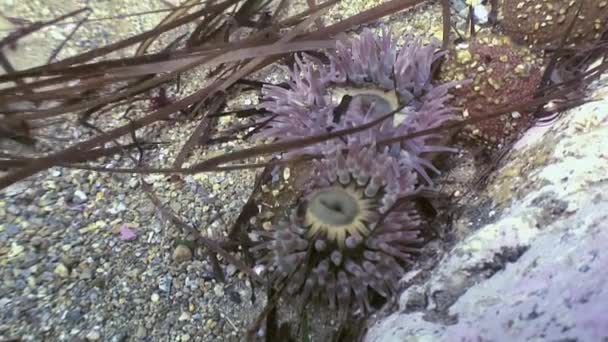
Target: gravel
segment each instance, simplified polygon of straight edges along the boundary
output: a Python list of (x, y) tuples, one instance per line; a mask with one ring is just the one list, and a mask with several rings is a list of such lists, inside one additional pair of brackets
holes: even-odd
[[(94, 172), (61, 168), (53, 168), (14, 185), (0, 192), (0, 304), (0, 339), (18, 337), (25, 341), (236, 341), (260, 310), (263, 301), (242, 300), (237, 304), (227, 289), (239, 294), (239, 298), (251, 298), (251, 286), (240, 272), (232, 269), (224, 283), (218, 282), (201, 246), (179, 243), (193, 239), (190, 235), (169, 223), (162, 217), (141, 188), (141, 181), (138, 176)], [(215, 238), (223, 238), (249, 195), (255, 174), (251, 172), (225, 172), (184, 177), (181, 182), (173, 182), (165, 176), (145, 176), (163, 204), (205, 235)], [(63, 1), (57, 6), (46, 1), (33, 0), (0, 4), (2, 14), (38, 20), (47, 19), (89, 5), (93, 8), (92, 17), (100, 18), (123, 13), (132, 13), (167, 8), (161, 2), (121, 1), (122, 7), (115, 2)], [(85, 24), (60, 54), (61, 58), (153, 27), (166, 13), (155, 13), (116, 21), (111, 25), (104, 21)], [(17, 51), (7, 53), (17, 68), (38, 64), (46, 59), (51, 48), (58, 45), (69, 32), (70, 27), (56, 26), (26, 39)], [(161, 159), (145, 160), (152, 166), (172, 160), (198, 123), (193, 121), (177, 125), (169, 123), (142, 129), (141, 140), (170, 142), (160, 147)], [(69, 122), (48, 130), (47, 135), (63, 138), (72, 143), (90, 136), (95, 132)], [(103, 127), (123, 125), (122, 108), (104, 118), (95, 119), (93, 123)], [(107, 167), (132, 167), (131, 160), (122, 154), (100, 162)], [(208, 154), (233, 149), (236, 143), (226, 143), (208, 151), (193, 151), (196, 158), (207, 158)], [(183, 77), (182, 92), (198, 89), (197, 73)], [(62, 144), (42, 138), (37, 147), (45, 153)], [(125, 225), (138, 236), (130, 241), (121, 239), (120, 229)], [(133, 111), (134, 115), (147, 114), (144, 106)]]

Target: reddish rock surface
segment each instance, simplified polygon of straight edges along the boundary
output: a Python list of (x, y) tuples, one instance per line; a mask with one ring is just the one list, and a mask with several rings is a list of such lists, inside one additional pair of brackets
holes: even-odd
[[(456, 105), (463, 107), (463, 118), (484, 116), (492, 113), (503, 106), (519, 102), (530, 100), (534, 95), (542, 77), (541, 61), (527, 49), (515, 45), (506, 37), (478, 37), (468, 43), (468, 46), (460, 46), (455, 48), (450, 55), (443, 73), (444, 77), (450, 79), (469, 79), (473, 82), (454, 91)], [(492, 149), (501, 147), (505, 141), (526, 126), (530, 119), (530, 113), (515, 113), (482, 121), (466, 127), (463, 133), (465, 137)]]

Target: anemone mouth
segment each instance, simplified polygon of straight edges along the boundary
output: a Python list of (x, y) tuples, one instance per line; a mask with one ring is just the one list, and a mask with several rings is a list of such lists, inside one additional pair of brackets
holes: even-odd
[(344, 96), (349, 96), (354, 100), (358, 102), (364, 113), (373, 106), (374, 107), (373, 112), (380, 115), (386, 114), (396, 110), (400, 105), (400, 101), (398, 93), (394, 90), (388, 90), (380, 88), (371, 84), (369, 86), (363, 87), (355, 87), (336, 85), (331, 89), (332, 102), (339, 103)]
[(337, 243), (339, 247), (344, 247), (346, 239), (350, 236), (355, 236), (359, 238), (363, 236), (368, 236), (370, 232), (369, 222), (373, 221), (375, 210), (378, 206), (377, 196), (371, 197), (366, 196), (364, 188), (358, 187), (355, 184), (351, 183), (345, 186), (335, 185), (314, 191), (305, 204), (304, 215), (304, 226), (307, 227), (307, 234), (308, 238), (318, 237), (331, 242)]

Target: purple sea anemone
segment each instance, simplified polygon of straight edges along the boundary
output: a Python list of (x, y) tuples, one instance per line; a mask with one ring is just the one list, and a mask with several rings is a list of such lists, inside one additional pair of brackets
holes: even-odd
[(370, 310), (369, 295), (370, 290), (386, 298), (395, 293), (397, 284), (406, 267), (414, 262), (415, 255), (425, 241), (421, 236), (421, 218), (417, 213), (412, 202), (397, 202), (397, 200), (415, 192), (416, 175), (411, 171), (404, 173), (399, 166), (399, 161), (385, 151), (381, 153), (373, 146), (350, 146), (346, 149), (337, 148), (326, 158), (316, 163), (314, 182), (308, 186), (302, 199), (289, 219), (276, 225), (273, 231), (262, 233), (268, 239), (253, 249), (267, 251), (266, 262), (274, 267), (275, 281), (286, 281), (286, 290), (289, 295), (302, 301), (317, 300), (328, 304), (331, 309), (338, 309), (343, 312), (357, 307), (366, 313)]
[[(387, 31), (377, 38), (370, 30), (365, 30), (356, 40), (344, 37), (338, 41), (336, 50), (328, 53), (330, 64), (324, 64), (319, 60), (307, 55), (297, 57), (287, 88), (272, 85), (263, 87), (264, 102), (260, 105), (273, 114), (273, 118), (256, 137), (284, 140), (322, 134), (332, 130), (349, 128), (363, 124), (403, 107), (393, 118), (363, 133), (351, 135), (348, 139), (358, 141), (368, 141), (370, 136), (376, 141), (435, 127), (453, 118), (454, 109), (444, 104), (450, 97), (448, 91), (457, 82), (435, 85), (431, 82), (431, 65), (444, 53), (439, 51), (436, 40), (424, 46), (420, 40), (406, 35), (403, 47), (397, 51), (397, 41)], [(426, 169), (438, 171), (422, 154), (455, 150), (442, 145), (441, 136), (427, 135), (391, 145), (389, 153), (400, 161), (403, 166), (417, 171), (427, 182), (432, 183)], [(289, 155), (300, 154), (322, 154), (341, 142), (338, 138), (330, 141), (289, 152)], [(346, 98), (351, 100), (346, 109), (338, 109)]]
[(370, 310), (369, 295), (370, 291), (387, 298), (393, 294), (404, 269), (415, 261), (415, 256), (424, 243), (422, 218), (411, 199), (420, 187), (419, 177), (432, 184), (427, 170), (439, 172), (428, 159), (428, 153), (452, 151), (438, 135), (428, 135), (389, 145), (378, 145), (382, 140), (435, 127), (453, 118), (454, 109), (444, 104), (450, 97), (447, 91), (457, 83), (434, 85), (431, 80), (431, 65), (442, 55), (435, 41), (425, 46), (417, 39), (407, 36), (403, 48), (396, 50), (397, 41), (386, 32), (377, 38), (368, 29), (357, 39), (341, 39), (336, 50), (328, 53), (329, 64), (307, 55), (297, 57), (287, 87), (267, 86), (263, 88), (264, 100), (261, 105), (273, 115), (268, 125), (256, 137), (283, 140), (306, 137), (362, 125), (396, 110), (395, 116), (368, 130), (290, 152), (288, 154), (315, 154), (323, 157), (314, 161), (312, 179), (302, 190), (303, 194), (289, 218), (273, 226), (272, 231), (260, 233), (266, 239), (253, 249), (266, 253), (265, 261), (274, 271), (274, 281), (285, 281), (287, 294), (305, 301), (317, 299), (343, 311), (358, 308), (364, 311)]

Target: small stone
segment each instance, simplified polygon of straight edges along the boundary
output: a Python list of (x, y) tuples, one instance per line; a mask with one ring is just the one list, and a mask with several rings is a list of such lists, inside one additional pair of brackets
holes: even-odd
[(18, 234), (20, 232), (21, 228), (19, 225), (12, 223), (8, 223), (3, 227), (5, 228), (4, 232), (6, 233), (9, 238), (14, 236)]
[(76, 190), (74, 193), (74, 202), (80, 204), (81, 204), (87, 201), (88, 197), (87, 196), (84, 192), (80, 190)]
[(108, 210), (109, 213), (113, 215), (126, 211), (127, 207), (126, 206), (123, 202), (119, 202), (117, 205), (109, 209)]
[(191, 337), (190, 336), (189, 334), (183, 334), (180, 336), (180, 340), (184, 342), (189, 341)]
[(132, 178), (129, 182), (128, 184), (131, 189), (135, 189), (139, 184), (139, 182), (137, 178)]
[(224, 293), (224, 290), (222, 285), (218, 284), (216, 284), (213, 289), (214, 293), (217, 297), (223, 297)]
[(229, 264), (226, 269), (226, 274), (230, 277), (234, 275), (236, 273), (237, 269), (233, 264)]
[(521, 118), (522, 114), (516, 111), (514, 112), (512, 112), (511, 115), (512, 118), (515, 119)]
[(182, 312), (178, 319), (178, 321), (189, 321), (191, 319), (191, 315), (187, 312)]
[(63, 263), (59, 263), (54, 270), (54, 273), (58, 275), (63, 278), (65, 278), (69, 276), (69, 270)]
[(153, 293), (150, 298), (153, 303), (155, 303), (159, 302), (160, 298), (159, 294), (155, 293)]
[(6, 209), (7, 212), (15, 216), (17, 216), (21, 213), (21, 209), (14, 205), (9, 205)]
[(181, 244), (175, 248), (173, 255), (173, 259), (178, 263), (181, 263), (192, 259), (192, 252), (189, 247)]
[(101, 338), (101, 334), (97, 331), (94, 330), (90, 332), (84, 337), (88, 340), (91, 341), (96, 341), (100, 339)]
[(289, 180), (290, 176), (290, 168), (286, 167), (283, 171), (283, 177), (285, 181)]
[(27, 190), (27, 188), (32, 184), (29, 184), (24, 182), (20, 182), (12, 185), (8, 187), (4, 190), (5, 195), (9, 197), (13, 197), (17, 195), (21, 194)]
[(112, 337), (110, 341), (113, 342), (123, 342), (127, 341), (128, 337), (128, 333), (125, 331), (121, 331), (112, 336)]
[(522, 75), (526, 73), (527, 71), (527, 70), (526, 66), (522, 64), (518, 64), (515, 68), (514, 70), (516, 74)]
[(206, 324), (206, 327), (211, 330), (211, 329), (215, 328), (216, 325), (217, 327), (217, 322), (212, 319), (208, 319), (205, 324)]
[(147, 334), (146, 328), (145, 327), (140, 325), (137, 329), (135, 333), (135, 337), (140, 339), (145, 337)]
[(78, 278), (84, 280), (88, 280), (93, 278), (93, 271), (91, 268), (85, 267), (80, 270), (79, 271)]
[(32, 289), (37, 287), (37, 281), (36, 277), (32, 276), (28, 276), (26, 280), (28, 285), (28, 287), (32, 288)]
[(167, 293), (171, 291), (172, 279), (172, 277), (168, 275), (168, 276), (161, 277), (160, 281), (159, 279), (159, 284), (158, 286), (159, 290), (165, 293)]
[(456, 56), (458, 61), (461, 63), (465, 64), (471, 61), (472, 60), (472, 56), (470, 51), (468, 50), (459, 50)]
[(82, 318), (82, 313), (80, 309), (73, 309), (75, 310), (71, 310), (66, 314), (65, 319), (71, 323), (75, 323), (79, 322)]

